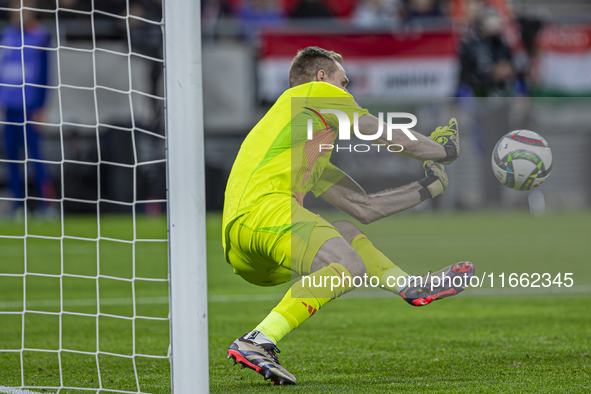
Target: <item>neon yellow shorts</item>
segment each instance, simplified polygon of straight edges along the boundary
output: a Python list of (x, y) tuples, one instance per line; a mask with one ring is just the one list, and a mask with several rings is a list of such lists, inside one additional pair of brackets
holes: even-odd
[(235, 272), (249, 282), (261, 286), (273, 286), (290, 281), (294, 277), (309, 274), (312, 262), (321, 246), (329, 239), (341, 236), (337, 229), (324, 219), (299, 205), (295, 199), (279, 194), (274, 194), (268, 196), (248, 213), (239, 217), (230, 227), (226, 243), (226, 255)]

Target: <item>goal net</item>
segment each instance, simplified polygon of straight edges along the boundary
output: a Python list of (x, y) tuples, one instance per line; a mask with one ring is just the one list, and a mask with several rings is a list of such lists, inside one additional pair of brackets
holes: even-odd
[(169, 256), (167, 226), (167, 135), (165, 131), (164, 21), (162, 0), (139, 1), (19, 0), (0, 2), (0, 188), (0, 393), (59, 392), (171, 393), (169, 278)]

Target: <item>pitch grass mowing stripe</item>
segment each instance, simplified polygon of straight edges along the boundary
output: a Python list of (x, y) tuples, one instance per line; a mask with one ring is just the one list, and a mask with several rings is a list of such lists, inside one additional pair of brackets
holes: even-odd
[[(578, 297), (591, 298), (591, 285), (574, 285), (570, 288), (564, 287), (542, 288), (538, 289), (534, 288), (496, 288), (468, 289), (459, 296), (470, 298), (515, 298), (526, 297), (530, 298), (547, 297)], [(250, 294), (210, 295), (208, 299), (209, 303), (224, 303), (247, 302), (280, 300), (285, 294), (283, 293), (272, 293), (268, 294)], [(378, 289), (372, 290), (357, 290), (347, 294), (340, 298), (396, 298), (397, 296), (390, 292), (382, 291)]]
[[(168, 297), (139, 297), (135, 299), (136, 304), (151, 305), (168, 304), (169, 300)], [(94, 299), (69, 299), (63, 301), (63, 305), (67, 307), (78, 306), (96, 306), (98, 300)], [(27, 308), (48, 307), (59, 307), (60, 303), (59, 300), (32, 300), (27, 302)], [(128, 305), (133, 302), (133, 298), (101, 298), (100, 302), (102, 306), (109, 305), (115, 306), (120, 305)], [(20, 301), (14, 301), (0, 302), (0, 309), (22, 309), (24, 303)]]
[[(591, 298), (591, 285), (574, 285), (570, 287), (530, 288), (515, 287), (495, 288), (480, 288), (468, 289), (459, 296), (470, 298), (484, 298), (497, 297), (501, 298), (538, 297), (546, 297), (551, 296), (562, 297), (566, 296)], [(212, 303), (241, 302), (247, 302), (280, 300), (284, 293), (270, 293), (268, 294), (248, 294), (210, 295), (207, 300)], [(340, 298), (396, 298), (397, 296), (392, 293), (377, 288), (372, 290), (356, 290), (345, 295)]]
[(0, 386), (0, 393), (9, 394), (42, 394), (42, 393), (34, 391), (17, 389), (13, 388), (9, 388), (4, 386)]
[[(397, 297), (384, 291), (357, 289), (350, 298), (329, 303), (322, 311), (281, 341), (281, 362), (298, 377), (299, 386), (280, 388), (295, 393), (393, 393), (422, 394), (523, 392), (528, 393), (591, 393), (591, 324), (590, 317), (591, 299), (474, 299), (478, 291), (498, 291), (497, 287), (466, 290), (464, 298), (446, 300), (424, 308), (414, 308), (399, 300), (375, 297)], [(363, 227), (364, 231), (384, 253), (412, 273), (420, 274), (464, 258), (476, 263), (479, 277), (486, 271), (503, 272), (574, 272), (575, 285), (590, 284), (591, 210), (569, 214), (556, 214), (534, 219), (527, 213), (513, 212), (471, 213), (448, 215), (402, 215)], [(288, 287), (269, 289), (252, 286), (233, 273), (225, 262), (221, 245), (221, 215), (208, 215), (208, 257), (211, 393), (267, 393), (277, 390), (252, 371), (239, 369), (226, 359), (226, 348), (237, 336), (255, 327), (283, 296)], [(106, 317), (95, 332), (96, 320), (82, 316), (64, 316), (63, 346), (96, 352), (96, 339), (110, 351), (132, 355), (130, 322)], [(30, 390), (45, 391), (44, 386), (59, 385), (58, 356), (39, 352), (24, 352), (25, 386)], [(87, 392), (98, 393), (98, 377), (95, 356), (62, 353), (63, 386), (90, 387)], [(25, 313), (25, 345), (41, 349), (59, 349), (59, 318)], [(139, 356), (136, 360), (142, 393), (171, 394), (169, 360), (146, 360)], [(100, 359), (103, 384), (133, 392), (137, 379), (130, 360), (106, 356)], [(169, 345), (168, 322), (137, 321), (136, 346), (151, 354), (158, 354)], [(70, 242), (64, 250), (64, 263), (73, 262), (69, 267), (96, 276), (96, 245), (86, 248), (84, 242)], [(27, 242), (28, 270), (33, 262), (48, 272), (62, 273), (59, 247), (49, 256), (45, 242)], [(22, 348), (22, 311), (13, 316), (0, 314), (0, 347)], [(0, 250), (18, 253), (0, 258), (0, 272), (23, 273), (24, 241), (0, 239)], [(7, 387), (21, 387), (21, 365), (18, 353), (0, 353), (0, 384)], [(143, 276), (165, 277), (167, 255), (165, 246), (157, 255), (150, 249), (137, 258)], [(101, 259), (113, 275), (132, 278), (131, 260), (107, 243), (101, 250), (113, 251)], [(96, 236), (96, 218), (67, 217), (65, 227), (69, 233)], [(23, 291), (16, 279), (0, 278), (1, 301), (22, 303)], [(27, 283), (28, 308), (34, 300), (52, 300), (59, 306), (59, 291), (46, 291), (46, 287)], [(100, 294), (101, 302), (131, 304), (131, 290), (109, 287)], [(64, 302), (97, 303), (94, 285), (91, 292), (72, 285)], [(104, 217), (116, 236), (126, 238), (128, 218)], [(150, 293), (145, 289), (137, 296), (162, 296), (155, 304), (142, 306), (168, 313), (166, 290)], [(50, 232), (43, 225), (28, 222), (29, 233), (61, 235), (60, 225)], [(162, 231), (155, 235), (166, 237), (166, 221), (138, 220), (138, 230), (158, 224)], [(25, 234), (0, 225), (0, 234)], [(505, 297), (511, 289), (499, 289)]]
[[(468, 289), (464, 296), (472, 298), (485, 297), (553, 296), (572, 296), (591, 297), (591, 285), (574, 285), (570, 287), (532, 288), (511, 287), (499, 288)], [(282, 297), (284, 293), (271, 293), (269, 294), (248, 294), (210, 295), (207, 301), (217, 303), (267, 301), (276, 300)], [(344, 298), (391, 298), (396, 297), (393, 293), (374, 290), (361, 290), (347, 294)], [(169, 303), (169, 297), (138, 297), (135, 304), (150, 305), (161, 305)], [(27, 308), (48, 307), (56, 307), (61, 304), (56, 300), (33, 300), (27, 302)], [(96, 299), (70, 299), (63, 302), (64, 306), (96, 306)], [(101, 305), (127, 305), (134, 301), (130, 298), (106, 298), (101, 300)], [(22, 309), (23, 301), (0, 302), (0, 310)]]

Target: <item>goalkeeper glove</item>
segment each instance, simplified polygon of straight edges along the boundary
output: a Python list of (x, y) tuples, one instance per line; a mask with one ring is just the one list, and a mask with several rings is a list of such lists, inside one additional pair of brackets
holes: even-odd
[(452, 118), (447, 126), (440, 126), (430, 135), (430, 139), (444, 146), (447, 155), (444, 159), (438, 160), (438, 163), (446, 165), (450, 164), (459, 157), (459, 131), (457, 122), (455, 118)]
[(448, 178), (443, 166), (435, 161), (430, 160), (424, 162), (423, 167), (425, 170), (426, 178), (419, 181), (419, 184), (424, 187), (419, 191), (422, 202), (423, 201), (430, 198), (434, 198), (444, 193), (444, 191), (448, 184)]

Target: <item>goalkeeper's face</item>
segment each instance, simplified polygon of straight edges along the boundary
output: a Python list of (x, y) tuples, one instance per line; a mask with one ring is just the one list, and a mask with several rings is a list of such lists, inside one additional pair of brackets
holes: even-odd
[(348, 85), (349, 81), (347, 77), (344, 69), (341, 64), (340, 64), (335, 61), (336, 69), (329, 73), (327, 73), (323, 70), (319, 71), (317, 75), (317, 80), (329, 83), (342, 89), (348, 93), (346, 86)]

